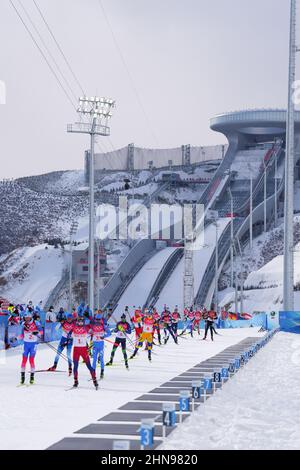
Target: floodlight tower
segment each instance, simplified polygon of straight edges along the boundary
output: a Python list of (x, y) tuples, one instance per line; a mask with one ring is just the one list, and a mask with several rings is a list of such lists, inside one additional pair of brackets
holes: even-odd
[[(89, 240), (88, 263), (88, 304), (93, 314), (94, 312), (94, 305), (95, 301), (94, 294), (94, 258), (95, 218), (94, 191), (94, 154), (95, 140), (96, 136), (110, 136), (110, 129), (108, 125), (108, 121), (112, 116), (111, 110), (115, 105), (115, 101), (106, 98), (92, 97), (81, 97), (79, 100), (79, 107), (77, 111), (80, 117), (80, 122), (68, 125), (67, 131), (71, 133), (90, 134), (89, 191), (90, 195), (89, 214)], [(87, 118), (87, 122), (83, 122), (83, 118)]]
[(78, 229), (78, 222), (74, 220), (70, 228), (70, 255), (69, 274), (69, 311), (71, 314), (72, 310), (72, 282), (73, 262), (73, 238), (76, 233)]
[(295, 80), (296, 54), (297, 50), (296, 43), (296, 0), (291, 0), (290, 5), (290, 31), (289, 54), (288, 100), (287, 118), (286, 131), (286, 145), (285, 168), (285, 176), (284, 229), (284, 261), (283, 284), (283, 309), (286, 311), (294, 311), (294, 258), (293, 251), (294, 247), (293, 228), (294, 204), (294, 137), (295, 115), (295, 108), (293, 98), (293, 88)]

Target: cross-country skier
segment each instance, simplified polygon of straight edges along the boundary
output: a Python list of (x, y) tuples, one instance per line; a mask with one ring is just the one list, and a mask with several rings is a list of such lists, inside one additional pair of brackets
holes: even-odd
[(178, 340), (176, 336), (174, 334), (172, 327), (172, 317), (170, 312), (167, 307), (165, 307), (161, 317), (161, 319), (164, 325), (164, 334), (165, 332), (164, 344), (166, 344), (169, 339), (170, 335), (171, 335), (175, 343), (178, 344)]
[(172, 314), (171, 313), (172, 320), (171, 327), (173, 331), (175, 337), (177, 338), (178, 326), (178, 324), (181, 318), (181, 316), (178, 310), (178, 306), (176, 306)]
[(205, 332), (203, 340), (206, 340), (207, 336), (208, 330), (210, 330), (211, 340), (213, 341), (214, 322), (215, 317), (216, 313), (213, 309), (213, 306), (212, 306), (210, 311), (208, 312), (204, 312), (203, 317), (205, 321)]
[(72, 333), (74, 325), (74, 321), (72, 313), (68, 313), (65, 318), (60, 323), (55, 329), (62, 329), (62, 336), (58, 345), (56, 357), (55, 357), (53, 366), (48, 369), (48, 371), (54, 372), (56, 369), (61, 355), (66, 346), (67, 350), (68, 366), (69, 376), (72, 374), (72, 360), (71, 355), (73, 343)]
[(134, 314), (131, 318), (131, 323), (132, 321), (135, 331), (136, 341), (138, 341), (140, 336), (141, 335), (143, 330), (142, 323), (143, 317), (142, 313), (140, 309), (135, 309)]
[(195, 329), (198, 333), (199, 336), (200, 334), (200, 322), (202, 318), (202, 312), (198, 309), (197, 309), (194, 316), (194, 322), (193, 329)]
[(104, 379), (104, 339), (110, 336), (111, 334), (110, 330), (107, 325), (105, 320), (101, 314), (97, 313), (94, 318), (94, 321), (91, 326), (92, 340), (92, 345), (93, 343), (92, 350), (93, 362), (92, 367), (96, 370), (98, 358), (100, 358), (101, 371), (100, 374), (100, 379)]
[(153, 336), (154, 320), (150, 311), (146, 310), (144, 314), (143, 325), (143, 331), (139, 338), (139, 341), (135, 348), (135, 349), (130, 359), (133, 359), (136, 355), (138, 351), (143, 345), (144, 341), (147, 344), (148, 356), (149, 361), (151, 361), (151, 352), (152, 350)]
[(21, 334), (19, 338), (24, 340), (23, 356), (22, 360), (21, 369), (21, 384), (23, 385), (25, 382), (25, 374), (27, 361), (29, 356), (30, 368), (31, 366), (30, 380), (30, 384), (34, 384), (35, 363), (34, 359), (36, 354), (38, 337), (43, 337), (43, 330), (41, 324), (36, 321), (34, 321), (31, 312), (27, 311), (24, 317), (24, 321), (22, 325), (22, 330)]
[(91, 365), (88, 353), (87, 339), (90, 333), (90, 326), (85, 324), (85, 320), (83, 315), (79, 314), (72, 331), (74, 348), (73, 349), (74, 376), (74, 383), (73, 387), (77, 388), (79, 383), (78, 380), (78, 368), (80, 356), (82, 358), (90, 372), (96, 391), (98, 388), (98, 383), (96, 377), (95, 369)]
[(126, 351), (126, 341), (127, 335), (131, 334), (131, 328), (130, 324), (126, 321), (126, 315), (122, 313), (121, 320), (117, 324), (115, 329), (116, 335), (115, 341), (112, 350), (110, 360), (106, 365), (110, 367), (113, 363), (115, 353), (119, 345), (121, 345), (123, 355), (125, 363), (125, 366), (128, 370), (128, 359)]
[(157, 311), (155, 307), (154, 307), (152, 312), (152, 316), (154, 321), (153, 330), (153, 340), (154, 338), (155, 331), (157, 333), (158, 341), (159, 341), (159, 345), (161, 345), (161, 336), (160, 332), (161, 318), (160, 314)]

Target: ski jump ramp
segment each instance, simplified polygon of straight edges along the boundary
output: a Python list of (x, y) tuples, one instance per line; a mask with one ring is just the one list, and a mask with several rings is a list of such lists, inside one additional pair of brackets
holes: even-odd
[[(160, 294), (155, 306), (161, 312), (165, 304), (172, 309), (177, 305), (179, 307), (179, 311), (182, 312), (184, 307), (183, 304), (183, 289), (184, 267), (184, 258), (182, 258), (173, 272)], [(193, 262), (194, 276), (194, 289), (196, 293), (199, 288), (207, 267), (215, 248), (215, 226), (211, 224), (205, 228), (204, 235), (204, 246), (198, 250), (195, 250)], [(218, 236), (220, 237), (230, 222), (230, 218), (223, 218), (218, 220)]]
[(122, 295), (115, 310), (114, 316), (118, 319), (124, 311), (126, 306), (130, 306), (130, 312), (132, 313), (132, 306), (143, 307), (154, 284), (158, 276), (164, 265), (177, 248), (175, 247), (167, 247), (157, 252), (140, 270), (133, 279), (132, 281)]

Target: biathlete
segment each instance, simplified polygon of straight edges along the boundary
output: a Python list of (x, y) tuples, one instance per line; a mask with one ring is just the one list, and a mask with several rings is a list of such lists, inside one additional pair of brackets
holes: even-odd
[(156, 331), (157, 335), (159, 345), (163, 344), (161, 342), (161, 335), (160, 331), (161, 323), (161, 317), (160, 315), (155, 308), (153, 308), (152, 315), (153, 321), (154, 319), (153, 330), (153, 337), (152, 344), (154, 344), (154, 335)]
[(65, 318), (63, 318), (57, 326), (56, 329), (62, 329), (62, 336), (58, 345), (56, 357), (55, 357), (53, 366), (48, 369), (48, 371), (55, 371), (57, 367), (60, 357), (65, 348), (67, 349), (68, 369), (70, 376), (72, 373), (72, 360), (71, 356), (73, 343), (72, 333), (74, 324), (74, 318), (72, 313), (68, 313)]
[(85, 320), (82, 313), (78, 315), (77, 321), (74, 324), (72, 332), (74, 349), (73, 347), (74, 378), (74, 383), (73, 387), (77, 388), (79, 383), (78, 380), (78, 368), (80, 356), (82, 358), (90, 372), (96, 391), (98, 388), (98, 383), (96, 377), (95, 369), (91, 365), (89, 356), (88, 352), (87, 339), (91, 331), (90, 325), (85, 325)]
[(96, 372), (97, 362), (100, 358), (101, 373), (100, 371), (100, 379), (104, 379), (104, 369), (105, 365), (104, 360), (104, 339), (112, 335), (106, 323), (106, 321), (100, 313), (99, 313), (94, 316), (94, 321), (91, 326), (92, 344), (92, 353), (93, 361), (92, 366)]
[(143, 345), (144, 342), (146, 342), (148, 353), (148, 358), (150, 362), (151, 360), (151, 352), (152, 350), (153, 338), (154, 320), (150, 311), (145, 311), (143, 323), (143, 330), (141, 335), (140, 335), (138, 344), (137, 344), (133, 353), (130, 359), (133, 359), (136, 355), (138, 351)]
[(136, 309), (133, 316), (131, 317), (131, 321), (134, 327), (135, 331), (136, 341), (138, 341), (140, 336), (142, 333), (143, 329), (142, 325), (143, 317), (142, 312), (140, 309)]
[(164, 325), (164, 331), (165, 335), (164, 340), (164, 344), (166, 344), (169, 339), (170, 335), (171, 335), (175, 343), (178, 344), (178, 340), (176, 336), (174, 334), (172, 327), (172, 317), (170, 311), (165, 308), (165, 309), (162, 314), (161, 319)]
[(193, 329), (197, 331), (199, 336), (200, 334), (200, 322), (202, 318), (202, 314), (200, 310), (198, 310), (200, 309), (196, 310), (194, 317), (194, 322)]
[(125, 363), (125, 367), (128, 369), (129, 368), (128, 363), (128, 359), (126, 351), (126, 343), (127, 335), (131, 334), (131, 328), (130, 324), (126, 321), (126, 315), (122, 313), (121, 320), (117, 324), (115, 329), (116, 335), (111, 354), (110, 361), (105, 365), (110, 367), (113, 363), (115, 353), (119, 345), (121, 345), (123, 355)]
[(30, 363), (30, 384), (34, 384), (35, 363), (35, 359), (37, 347), (38, 337), (43, 337), (43, 330), (41, 325), (38, 321), (33, 320), (31, 312), (27, 311), (24, 316), (24, 321), (22, 325), (22, 330), (19, 339), (23, 339), (24, 341), (23, 356), (21, 366), (21, 385), (25, 384), (25, 376), (26, 366), (28, 358)]
[(172, 314), (171, 313), (172, 324), (171, 322), (171, 327), (173, 331), (175, 337), (177, 338), (178, 332), (178, 324), (181, 318), (180, 314), (178, 311), (178, 307), (176, 306)]

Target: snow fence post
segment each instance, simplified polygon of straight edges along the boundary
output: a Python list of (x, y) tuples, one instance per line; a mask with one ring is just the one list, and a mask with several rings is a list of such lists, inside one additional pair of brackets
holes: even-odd
[(201, 388), (202, 384), (201, 381), (193, 381), (192, 384), (192, 412), (194, 412), (195, 408), (195, 399), (201, 399)]
[(216, 390), (216, 385), (217, 383), (221, 383), (221, 373), (218, 369), (217, 371), (214, 371), (213, 376), (213, 385), (214, 389), (213, 392), (215, 393), (217, 389)]
[(214, 380), (210, 377), (206, 377), (204, 378), (202, 383), (204, 391), (204, 402), (206, 402), (206, 391), (208, 390), (212, 390), (212, 380)]
[(176, 426), (176, 411), (175, 404), (173, 403), (163, 403), (162, 408), (163, 414), (162, 418), (163, 428), (163, 441), (165, 441), (166, 435), (166, 428), (168, 427), (172, 427)]
[(229, 375), (229, 366), (222, 367), (221, 371), (221, 375), (222, 385), (222, 387), (226, 379), (228, 379)]
[(154, 429), (155, 423), (154, 425), (154, 420), (150, 419), (144, 419), (141, 421), (140, 432), (140, 450), (144, 450), (145, 447), (149, 447), (152, 448), (154, 440)]
[(180, 413), (180, 418), (179, 416), (180, 425), (182, 422), (182, 413), (185, 412), (189, 412), (190, 410), (190, 392), (187, 390), (182, 390), (184, 391), (180, 391), (179, 407)]

